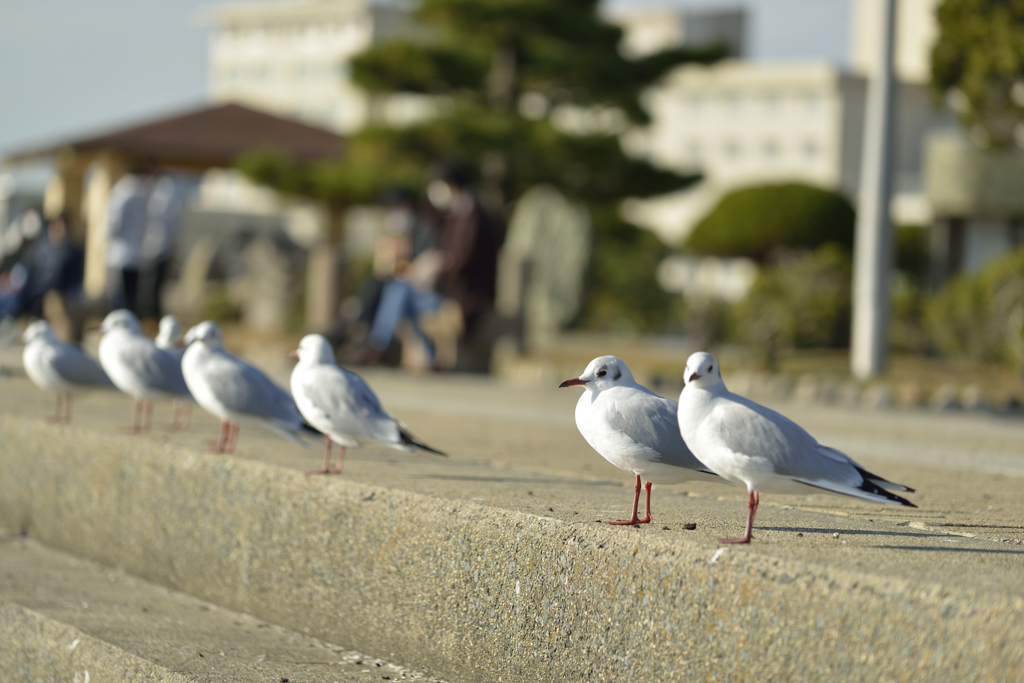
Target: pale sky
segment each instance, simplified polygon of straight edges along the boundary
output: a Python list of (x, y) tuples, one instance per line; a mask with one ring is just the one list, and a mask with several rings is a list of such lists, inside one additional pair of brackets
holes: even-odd
[[(0, 0), (0, 155), (48, 143), (100, 132), (149, 117), (158, 117), (202, 104), (206, 88), (206, 32), (198, 20), (201, 8), (218, 4), (216, 0)], [(626, 2), (693, 7), (747, 7), (750, 13), (748, 42), (750, 57), (760, 60), (820, 58), (837, 64), (846, 64), (849, 0), (612, 0), (619, 4)]]

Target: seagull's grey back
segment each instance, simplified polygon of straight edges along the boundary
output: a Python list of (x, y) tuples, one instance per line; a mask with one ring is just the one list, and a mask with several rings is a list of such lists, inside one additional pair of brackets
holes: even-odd
[(712, 404), (712, 409), (701, 431), (736, 453), (769, 459), (777, 474), (803, 480), (823, 480), (859, 482), (860, 476), (853, 468), (855, 461), (839, 451), (823, 446), (802, 427), (779, 413), (744, 397), (725, 391)]
[(158, 347), (145, 337), (133, 335), (130, 353), (123, 354), (122, 359), (125, 364), (139, 375), (148, 386), (170, 394), (186, 397), (190, 395), (182, 373), (180, 362), (172, 355)]
[(625, 435), (639, 446), (648, 447), (650, 459), (656, 462), (696, 470), (707, 469), (693, 454), (684, 441), (678, 427), (676, 402), (657, 395), (641, 385), (614, 387), (601, 392), (598, 398), (607, 424), (610, 428)]
[(55, 371), (67, 382), (76, 385), (113, 389), (114, 385), (97, 362), (76, 345), (58, 342), (52, 345), (51, 356), (51, 363)]
[(269, 420), (278, 420), (299, 428), (302, 424), (302, 418), (290, 394), (270, 380), (263, 372), (223, 350), (210, 352), (203, 360), (201, 372), (212, 393), (228, 410)]
[(318, 419), (309, 419), (316, 427), (320, 421), (337, 434), (347, 436), (358, 442), (367, 439), (387, 444), (399, 443), (400, 437), (397, 420), (383, 408), (377, 396), (360, 376), (333, 364), (322, 364), (309, 367), (301, 374), (297, 392), (302, 392), (307, 402), (318, 414)]

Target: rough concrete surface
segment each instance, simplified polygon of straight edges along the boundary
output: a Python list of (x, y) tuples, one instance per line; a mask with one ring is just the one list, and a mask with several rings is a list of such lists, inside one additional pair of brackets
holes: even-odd
[(221, 683), (244, 683), (289, 681), (355, 683), (388, 680), (430, 683), (430, 679), (408, 669), (312, 638), (141, 580), (125, 573), (42, 546), (32, 539), (0, 532), (0, 670), (3, 681), (151, 681)]
[(1024, 509), (1019, 500), (1024, 428), (1019, 421), (975, 415), (891, 414), (777, 405), (828, 444), (844, 449), (874, 472), (917, 488), (918, 511), (829, 496), (764, 496), (751, 547), (719, 548), (714, 537), (739, 533), (745, 518), (744, 491), (710, 484), (654, 487), (655, 523), (636, 529), (595, 523), (626, 515), (632, 495), (629, 479), (590, 450), (571, 422), (577, 391), (502, 386), (479, 378), (413, 378), (381, 372), (366, 375), (386, 403), (421, 439), (452, 454), (446, 459), (374, 449), (350, 452), (343, 477), (303, 477), (301, 470), (318, 466), (323, 455), (243, 426), (237, 457), (201, 453), (201, 442), (216, 435), (216, 423), (200, 415), (186, 434), (119, 435), (114, 428), (130, 419), (130, 399), (96, 394), (77, 403), (75, 426), (50, 426), (37, 417), (51, 408), (50, 399), (17, 378), (0, 384), (0, 524), (48, 544), (237, 611), (453, 680), (891, 680), (1018, 680), (1024, 677)]

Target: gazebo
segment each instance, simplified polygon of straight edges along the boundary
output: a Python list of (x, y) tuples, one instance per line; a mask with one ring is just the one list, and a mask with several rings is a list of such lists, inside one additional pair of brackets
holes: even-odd
[[(134, 163), (143, 161), (161, 168), (201, 172), (209, 169), (231, 167), (242, 153), (259, 149), (276, 150), (299, 161), (308, 162), (340, 157), (345, 139), (335, 133), (235, 104), (205, 107), (180, 114), (125, 127), (107, 133), (13, 154), (3, 159), (7, 164), (50, 158), (55, 161), (56, 173), (45, 190), (44, 211), (48, 217), (66, 211), (70, 218), (72, 235), (85, 246), (86, 259), (84, 289), (87, 298), (96, 299), (103, 297), (106, 285), (105, 253), (107, 200), (112, 186)], [(341, 257), (340, 216), (332, 216), (325, 243), (311, 251), (308, 271), (306, 324), (312, 329), (323, 329), (329, 325), (338, 310), (337, 294)]]

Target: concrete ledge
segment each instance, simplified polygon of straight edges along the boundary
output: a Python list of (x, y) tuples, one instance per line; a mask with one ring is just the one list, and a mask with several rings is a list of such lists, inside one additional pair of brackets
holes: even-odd
[(193, 683), (196, 679), (180, 675), (136, 657), (115, 646), (88, 636), (75, 628), (0, 598), (0, 668), (5, 680), (41, 683), (88, 683), (92, 681), (160, 681), (168, 683)]
[(0, 524), (46, 543), (261, 619), (460, 681), (661, 680), (1018, 680), (1024, 677), (1024, 598), (1021, 593), (910, 581), (737, 550), (722, 550), (709, 559), (706, 545), (688, 538), (626, 533), (470, 503), (363, 485), (340, 479), (306, 479), (298, 471), (141, 440), (126, 440), (75, 428), (53, 428), (36, 421), (0, 416)]
[(433, 683), (420, 673), (353, 652), (144, 581), (127, 574), (45, 547), (32, 539), (0, 533), (0, 677), (5, 681), (53, 681), (86, 683), (92, 681), (144, 681), (222, 683), (287, 680), (308, 683), (368, 683), (386, 680)]

